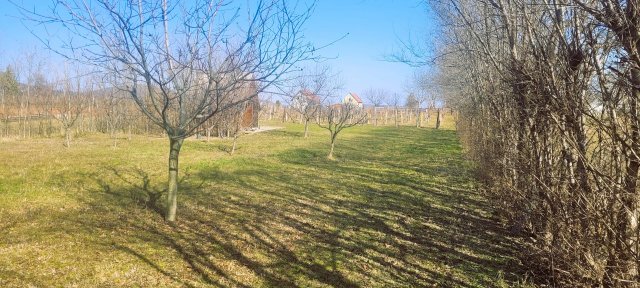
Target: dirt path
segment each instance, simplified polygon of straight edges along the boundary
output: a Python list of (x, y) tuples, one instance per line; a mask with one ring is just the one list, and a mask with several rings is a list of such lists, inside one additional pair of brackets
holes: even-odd
[(252, 134), (263, 132), (280, 129), (284, 129), (284, 127), (278, 126), (260, 126), (260, 127), (245, 131), (247, 132), (245, 133)]

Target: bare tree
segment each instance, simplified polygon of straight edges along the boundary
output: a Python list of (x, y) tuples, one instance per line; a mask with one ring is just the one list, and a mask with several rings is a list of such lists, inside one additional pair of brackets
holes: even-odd
[(32, 77), (32, 83), (29, 89), (33, 97), (31, 105), (34, 107), (34, 111), (38, 111), (36, 116), (39, 121), (39, 134), (47, 137), (51, 137), (53, 133), (53, 120), (54, 118), (52, 114), (56, 98), (56, 94), (54, 90), (54, 83), (50, 83), (43, 74), (43, 71), (37, 71)]
[(393, 107), (394, 111), (394, 124), (396, 128), (398, 128), (400, 123), (399, 114), (400, 103), (401, 99), (399, 94), (395, 93), (390, 95), (389, 95), (386, 101), (389, 105)]
[[(87, 95), (84, 93), (90, 93), (93, 89), (90, 83), (81, 83), (85, 79), (78, 73), (72, 76), (66, 68), (64, 74), (57, 82), (58, 91), (54, 97), (52, 108), (52, 115), (61, 125), (64, 132), (64, 146), (68, 148), (71, 143), (71, 130), (76, 124), (86, 106)], [(82, 90), (90, 91), (86, 92)]]
[(317, 123), (320, 127), (328, 130), (330, 134), (330, 149), (327, 158), (331, 160), (335, 159), (333, 155), (334, 149), (338, 134), (344, 129), (365, 123), (367, 116), (364, 110), (356, 105), (347, 103), (348, 104), (338, 104), (328, 105), (324, 107), (320, 118), (321, 121)]
[(103, 106), (106, 123), (108, 132), (113, 142), (113, 147), (116, 148), (118, 141), (118, 130), (122, 128), (125, 116), (125, 105), (122, 93), (115, 89), (103, 87), (101, 92), (105, 93), (103, 101), (105, 102)]
[(304, 126), (304, 138), (308, 138), (308, 132), (309, 124), (313, 121), (317, 121), (320, 115), (320, 111), (325, 100), (336, 92), (341, 87), (337, 79), (337, 75), (332, 73), (329, 66), (316, 66), (310, 73), (305, 70), (295, 80), (292, 89), (288, 94), (289, 98), (289, 107), (299, 113), (302, 118)]
[[(370, 88), (364, 92), (364, 96), (373, 106), (373, 113), (374, 125), (378, 127), (378, 121), (379, 117), (378, 112), (378, 108), (381, 108), (387, 97), (388, 93), (383, 89), (378, 89)], [(386, 108), (385, 111), (386, 113)]]
[(0, 116), (0, 120), (4, 123), (4, 127), (0, 129), (0, 138), (3, 134), (8, 136), (9, 132), (9, 118), (12, 99), (17, 99), (20, 92), (19, 84), (17, 76), (14, 72), (12, 67), (8, 66), (4, 72), (0, 73)]
[(315, 119), (320, 111), (322, 101), (318, 95), (312, 91), (305, 88), (303, 88), (296, 93), (292, 98), (291, 104), (289, 106), (294, 110), (299, 113), (302, 119), (304, 127), (304, 138), (308, 138), (308, 129), (309, 123)]
[[(259, 115), (261, 108), (260, 102), (257, 98), (253, 97), (243, 103), (237, 105), (219, 113), (207, 121), (203, 126), (207, 134), (207, 141), (209, 141), (212, 132), (215, 128), (218, 137), (222, 138), (229, 137), (234, 137), (234, 147), (238, 137), (246, 130), (254, 128), (259, 125)], [(249, 95), (255, 95), (258, 88), (254, 85), (246, 85), (248, 86), (237, 90), (233, 96), (230, 97), (233, 99), (244, 99)], [(198, 117), (203, 117), (202, 115)]]
[(44, 65), (44, 62), (38, 53), (34, 50), (30, 50), (25, 52), (18, 65), (16, 65), (19, 69), (17, 74), (21, 74), (18, 78), (22, 78), (20, 76), (24, 76), (23, 80), (24, 82), (24, 90), (18, 99), (19, 107), (19, 122), (21, 122), (22, 138), (31, 138), (31, 121), (33, 114), (32, 112), (33, 108), (34, 89), (35, 83), (42, 74), (41, 72)]
[[(415, 115), (416, 127), (420, 128), (421, 126), (421, 107), (424, 102), (425, 98), (425, 93), (424, 95), (423, 91), (419, 90), (419, 93), (414, 92), (416, 91), (411, 91), (408, 95), (405, 101), (405, 103), (406, 107), (410, 110), (409, 115), (413, 114)], [(410, 118), (409, 121), (411, 121)]]
[[(415, 84), (420, 93), (419, 102), (420, 100), (427, 105), (425, 110), (427, 122), (430, 118), (430, 110), (436, 108), (436, 114), (435, 129), (439, 129), (441, 125), (442, 119), (444, 117), (444, 113), (442, 112), (444, 100), (441, 99), (442, 90), (440, 87), (439, 82), (444, 81), (439, 78), (442, 78), (441, 74), (432, 71), (432, 73), (428, 73), (418, 74), (415, 78)], [(416, 121), (419, 128), (421, 125), (420, 121)]]
[(237, 143), (238, 139), (243, 131), (243, 117), (245, 110), (243, 106), (237, 106), (232, 109), (228, 110), (230, 119), (224, 122), (228, 122), (227, 126), (228, 132), (233, 136), (232, 146), (228, 154), (234, 154), (237, 147)]
[[(24, 8), (25, 16), (41, 24), (54, 25), (68, 29), (62, 35), (74, 35), (78, 38), (62, 38), (60, 43), (51, 43), (48, 39), (44, 41), (51, 49), (65, 56), (96, 67), (117, 77), (117, 88), (127, 92), (150, 121), (165, 131), (170, 143), (166, 220), (174, 221), (176, 217), (178, 185), (178, 158), (184, 139), (195, 133), (200, 126), (215, 115), (244, 103), (266, 89), (279, 84), (298, 62), (313, 58), (314, 47), (304, 41), (301, 30), (312, 10), (314, 4), (293, 6), (284, 1), (258, 1), (252, 5), (233, 7), (225, 1), (133, 1), (97, 0), (88, 5), (83, 1), (55, 1), (51, 13), (33, 13)], [(234, 98), (235, 92), (250, 85), (257, 87), (256, 92), (241, 99)], [(246, 11), (247, 19), (242, 19), (240, 11)]]

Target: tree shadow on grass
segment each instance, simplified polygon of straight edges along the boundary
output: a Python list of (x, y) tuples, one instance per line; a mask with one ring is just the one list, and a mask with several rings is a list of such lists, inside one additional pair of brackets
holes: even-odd
[[(103, 245), (129, 254), (164, 275), (183, 285), (194, 286), (189, 282), (180, 282), (184, 278), (198, 278), (193, 283), (202, 283), (218, 287), (253, 287), (258, 286), (279, 287), (299, 287), (308, 285), (297, 283), (299, 275), (291, 271), (304, 271), (303, 275), (320, 283), (337, 287), (358, 287), (347, 279), (317, 263), (309, 262), (299, 258), (296, 253), (267, 233), (257, 221), (250, 221), (239, 217), (232, 221), (233, 216), (229, 215), (224, 216), (216, 210), (234, 209), (239, 213), (258, 219), (267, 219), (270, 213), (261, 206), (254, 206), (250, 203), (244, 202), (226, 201), (215, 204), (207, 209), (186, 203), (181, 207), (179, 221), (175, 223), (166, 223), (159, 217), (144, 218), (138, 217), (117, 218), (123, 222), (115, 224), (136, 232), (124, 238), (113, 239)], [(178, 256), (180, 264), (186, 266), (192, 275), (184, 275), (163, 267), (172, 266), (149, 251), (138, 248), (139, 243), (152, 243)], [(127, 198), (130, 193), (125, 190), (118, 190), (111, 188), (106, 194), (111, 196), (116, 195)], [(75, 219), (81, 227), (95, 226), (95, 219)], [(262, 253), (268, 263), (256, 258)], [(106, 224), (107, 230), (118, 230)], [(253, 249), (247, 249), (247, 245), (251, 245)], [(249, 274), (250, 278), (242, 277)]]
[[(283, 179), (278, 183), (300, 183), (303, 177), (312, 179), (318, 170), (331, 171), (336, 183), (335, 188), (346, 192), (342, 200), (322, 199), (321, 191), (310, 193), (316, 202), (322, 202), (344, 213), (329, 215), (361, 230), (378, 231), (380, 235), (391, 236), (391, 243), (370, 237), (363, 241), (356, 241), (360, 247), (376, 246), (397, 248), (388, 250), (385, 257), (396, 258), (391, 262), (400, 264), (379, 263), (396, 270), (394, 274), (403, 273), (403, 267), (411, 267), (419, 274), (407, 276), (405, 284), (418, 285), (425, 284), (418, 275), (431, 275), (434, 282), (463, 286), (491, 286), (504, 273), (508, 280), (517, 281), (523, 270), (516, 258), (517, 244), (507, 236), (508, 232), (491, 217), (490, 207), (473, 188), (468, 166), (462, 160), (460, 148), (453, 131), (441, 131), (433, 130), (426, 133), (393, 135), (394, 130), (387, 134), (389, 129), (380, 130), (382, 134), (343, 140), (343, 160), (336, 163), (304, 158), (320, 148), (299, 149), (281, 154), (282, 161), (292, 164), (296, 176), (291, 179)], [(419, 268), (419, 262), (454, 270), (458, 277)], [(407, 256), (422, 257), (424, 261), (402, 261)], [(301, 175), (308, 166), (314, 166), (307, 176)], [(400, 151), (406, 157), (393, 157)], [(296, 189), (291, 185), (283, 190)], [(245, 174), (250, 175), (259, 172), (253, 171)], [(452, 278), (463, 279), (453, 282)], [(354, 235), (351, 239), (359, 239)]]
[[(116, 203), (123, 206), (132, 205), (126, 217), (102, 218), (101, 229), (114, 230), (116, 226), (131, 232), (125, 237), (115, 237), (105, 242), (110, 248), (126, 253), (179, 285), (196, 286), (203, 284), (219, 287), (424, 287), (497, 287), (502, 272), (509, 281), (517, 280), (520, 266), (513, 256), (516, 245), (501, 226), (489, 218), (488, 206), (474, 190), (454, 135), (441, 132), (408, 133), (391, 129), (376, 129), (368, 135), (341, 140), (340, 162), (324, 160), (324, 145), (287, 150), (270, 159), (262, 159), (247, 167), (229, 172), (219, 167), (203, 168), (192, 176), (181, 178), (178, 219), (174, 224), (163, 222), (158, 204), (163, 191), (154, 187), (143, 171), (108, 169), (113, 177), (93, 177), (99, 188), (91, 203)], [(97, 219), (79, 219), (81, 226), (96, 225)], [(201, 181), (199, 185), (191, 185), (191, 178)], [(155, 211), (150, 216), (145, 210)]]
[[(187, 266), (191, 274), (189, 278), (197, 278), (194, 283), (203, 283), (220, 287), (249, 287), (266, 285), (270, 287), (297, 287), (305, 284), (296, 284), (296, 274), (283, 272), (279, 269), (289, 269), (308, 271), (306, 275), (317, 282), (344, 287), (357, 287), (341, 275), (325, 269), (322, 265), (303, 261), (285, 246), (266, 240), (259, 238), (255, 231), (261, 228), (241, 219), (243, 217), (262, 218), (267, 219), (269, 215), (263, 213), (264, 207), (252, 206), (250, 201), (217, 201), (220, 199), (209, 199), (205, 210), (195, 202), (188, 199), (189, 195), (195, 195), (203, 192), (202, 184), (195, 186), (188, 184), (186, 176), (180, 179), (180, 193), (186, 198), (180, 204), (179, 222), (171, 224), (163, 221), (160, 197), (165, 193), (151, 184), (150, 176), (140, 169), (119, 169), (108, 167), (100, 175), (93, 174), (89, 177), (96, 185), (90, 199), (83, 199), (92, 208), (93, 214), (82, 218), (75, 215), (63, 216), (67, 220), (76, 222), (75, 227), (82, 227), (90, 234), (110, 234), (104, 232), (124, 230), (133, 232), (124, 237), (103, 239), (94, 243), (106, 249), (124, 252), (141, 261), (163, 275), (182, 285), (193, 286), (190, 282), (181, 281), (186, 276), (165, 267), (173, 266), (160, 259), (148, 250), (136, 248), (141, 243), (152, 243), (163, 250), (168, 250), (180, 258), (180, 265)], [(273, 270), (254, 258), (253, 252), (241, 249), (237, 242), (247, 237), (255, 237), (250, 244), (275, 253), (267, 256), (274, 262), (269, 266), (282, 268)], [(228, 213), (222, 212), (231, 209), (238, 211), (245, 215), (230, 222), (233, 217)], [(254, 275), (249, 283), (237, 274), (239, 270)], [(112, 211), (113, 207), (119, 207), (119, 211)], [(145, 210), (154, 212), (151, 217)], [(114, 216), (125, 212), (129, 215)], [(234, 262), (222, 265), (219, 262)], [(237, 268), (228, 270), (229, 265)], [(68, 233), (79, 233), (74, 230)], [(222, 195), (230, 196), (222, 191)]]
[[(299, 166), (291, 180), (286, 175), (270, 176), (257, 170), (253, 171), (236, 172), (237, 178), (231, 181), (245, 190), (273, 197), (272, 203), (281, 202), (278, 207), (286, 207), (287, 212), (279, 211), (282, 215), (277, 214), (278, 222), (306, 236), (311, 247), (301, 248), (298, 253), (306, 254), (308, 250), (332, 251), (334, 259), (343, 259), (339, 271), (354, 278), (354, 282), (364, 287), (373, 286), (399, 287), (440, 285), (470, 287), (468, 286), (490, 287), (499, 276), (498, 271), (511, 271), (512, 264), (503, 253), (512, 253), (510, 240), (502, 238), (504, 232), (497, 224), (466, 210), (444, 209), (429, 203), (412, 194), (373, 188), (368, 185), (350, 185), (343, 182), (332, 188), (316, 187), (307, 183), (302, 187), (296, 185), (303, 177), (314, 178), (315, 171), (302, 177)], [(265, 179), (276, 176), (281, 188), (272, 186), (263, 188), (255, 184), (263, 182), (256, 176), (262, 174)], [(336, 194), (334, 188), (345, 191), (344, 195)], [(431, 201), (438, 202), (437, 196), (429, 195)], [(288, 191), (289, 194), (275, 193), (270, 191)], [(472, 279), (484, 276), (488, 279)], [(335, 235), (332, 239), (326, 235)], [(495, 263), (502, 259), (504, 263)], [(264, 209), (257, 206), (256, 210)]]
[[(139, 168), (126, 168), (104, 167), (98, 173), (83, 174), (83, 178), (95, 182), (99, 188), (89, 195), (95, 199), (83, 200), (89, 204), (102, 203), (109, 203), (120, 207), (132, 205), (140, 208), (149, 209), (161, 216), (164, 216), (165, 199), (167, 189), (164, 182), (158, 182), (153, 186), (150, 174)], [(182, 193), (190, 193), (203, 187), (205, 181), (200, 181), (198, 185), (193, 185), (187, 182), (191, 179), (190, 174), (181, 176), (178, 183)], [(88, 186), (96, 186), (89, 184), (84, 184)]]
[[(117, 178), (117, 182), (121, 185), (118, 189), (118, 191), (113, 191), (112, 187), (108, 182), (104, 180), (104, 174), (99, 177), (95, 176), (91, 178), (96, 181), (104, 193), (115, 198), (130, 200), (135, 204), (152, 210), (160, 215), (163, 215), (163, 209), (161, 203), (161, 198), (166, 191), (166, 189), (158, 189), (152, 188), (149, 176), (147, 173), (140, 169), (134, 169), (130, 171), (119, 170), (109, 166), (106, 170), (108, 171)], [(127, 195), (123, 198), (123, 194)]]

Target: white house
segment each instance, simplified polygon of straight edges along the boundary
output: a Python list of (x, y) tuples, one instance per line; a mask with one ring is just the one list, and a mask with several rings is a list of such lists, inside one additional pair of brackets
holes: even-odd
[(363, 103), (361, 99), (356, 93), (350, 92), (343, 98), (343, 99), (342, 103), (345, 104), (355, 105), (360, 108), (364, 107), (363, 106)]

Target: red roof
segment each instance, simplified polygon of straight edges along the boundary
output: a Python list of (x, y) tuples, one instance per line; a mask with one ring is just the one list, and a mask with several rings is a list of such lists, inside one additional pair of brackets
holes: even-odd
[(307, 100), (318, 103), (320, 102), (320, 97), (316, 95), (316, 94), (310, 91), (305, 89), (305, 90), (300, 91), (301, 94), (307, 98)]
[(352, 96), (356, 101), (358, 103), (363, 103), (363, 102), (359, 96), (355, 93), (351, 92), (349, 92), (350, 96), (351, 94)]

